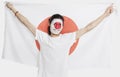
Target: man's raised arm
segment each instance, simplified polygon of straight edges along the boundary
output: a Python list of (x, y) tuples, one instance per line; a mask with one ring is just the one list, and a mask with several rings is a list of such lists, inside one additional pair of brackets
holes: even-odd
[(31, 23), (28, 21), (28, 19), (21, 14), (20, 15), (19, 11), (16, 10), (11, 3), (7, 2), (6, 5), (15, 15), (21, 22), (22, 23), (31, 31), (34, 36), (35, 36), (36, 30), (35, 26)]
[(77, 31), (76, 32), (76, 39), (80, 38), (80, 37), (94, 28), (101, 22), (104, 20), (102, 19), (104, 19), (110, 15), (113, 11), (113, 4), (111, 5), (106, 9), (105, 13), (100, 16), (95, 20), (93, 21), (83, 28)]

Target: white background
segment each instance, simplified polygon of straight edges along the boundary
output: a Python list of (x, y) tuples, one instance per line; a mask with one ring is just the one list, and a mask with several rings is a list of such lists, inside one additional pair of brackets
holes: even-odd
[[(120, 60), (119, 54), (120, 56), (120, 47), (119, 49), (120, 43), (119, 39), (120, 37), (120, 30), (119, 32), (120, 27), (117, 27), (115, 32), (113, 36), (114, 36), (113, 41), (114, 39), (113, 43), (114, 49), (112, 53), (113, 53), (112, 62), (113, 62), (112, 65), (113, 66), (111, 70), (105, 69), (107, 70), (99, 69), (89, 69), (73, 70), (69, 71), (69, 77), (120, 77), (120, 69), (119, 71), (120, 67), (120, 62), (119, 58)], [(29, 66), (28, 66), (21, 64), (15, 63), (8, 61), (0, 59), (0, 77), (36, 77), (37, 75), (37, 68)], [(73, 3), (87, 3), (85, 2), (90, 3), (117, 3), (118, 5), (119, 0), (115, 1), (117, 0), (102, 0), (98, 1), (92, 0), (86, 1), (88, 0), (81, 1), (83, 0), (58, 0), (60, 1), (56, 0), (36, 0), (36, 2), (43, 3), (68, 3), (68, 2), (72, 4)], [(5, 18), (4, 13), (4, 9), (3, 2), (5, 1), (1, 1), (0, 6), (0, 55), (1, 57), (3, 42), (4, 37), (3, 39), (4, 34), (3, 36), (4, 30), (4, 16)], [(25, 0), (27, 1), (21, 0), (8, 0), (6, 1), (21, 2), (35, 2), (35, 0)]]

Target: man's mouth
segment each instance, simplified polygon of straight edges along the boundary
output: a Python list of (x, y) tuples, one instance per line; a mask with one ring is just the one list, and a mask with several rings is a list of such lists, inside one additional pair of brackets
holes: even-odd
[(55, 31), (60, 31), (60, 29), (52, 29)]

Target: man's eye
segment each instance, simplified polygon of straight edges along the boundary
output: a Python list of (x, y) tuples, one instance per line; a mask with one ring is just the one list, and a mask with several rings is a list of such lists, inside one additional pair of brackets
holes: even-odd
[(54, 25), (57, 25), (55, 22)]
[(53, 24), (56, 26), (58, 25), (61, 26), (61, 23), (57, 22)]
[(61, 25), (61, 23), (58, 24)]

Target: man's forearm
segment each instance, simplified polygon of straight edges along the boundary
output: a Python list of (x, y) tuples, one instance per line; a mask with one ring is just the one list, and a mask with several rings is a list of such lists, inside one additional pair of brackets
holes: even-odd
[(95, 20), (90, 23), (84, 28), (87, 32), (91, 30), (101, 23), (106, 17), (106, 16), (107, 15), (103, 14)]
[(34, 36), (35, 36), (36, 31), (34, 25), (33, 27), (33, 23), (32, 25), (28, 20), (28, 19), (18, 12), (17, 14), (16, 12), (16, 17), (29, 29), (31, 31)]
[(28, 19), (21, 14), (14, 8), (12, 4), (8, 2), (6, 5), (15, 15), (21, 22), (22, 23), (31, 31), (34, 36), (35, 36), (36, 30), (33, 24), (28, 21)]
[(81, 36), (91, 30), (98, 25), (100, 24), (98, 23), (100, 23), (113, 12), (113, 4), (111, 4), (102, 15), (95, 20), (93, 21), (83, 28), (78, 30), (77, 32), (76, 30), (76, 39), (80, 38)]
[(104, 15), (106, 14), (103, 14), (95, 20), (93, 21), (83, 28), (77, 31), (76, 32), (76, 39), (77, 39), (84, 34), (88, 32), (94, 28), (101, 22), (103, 21), (106, 16)]

